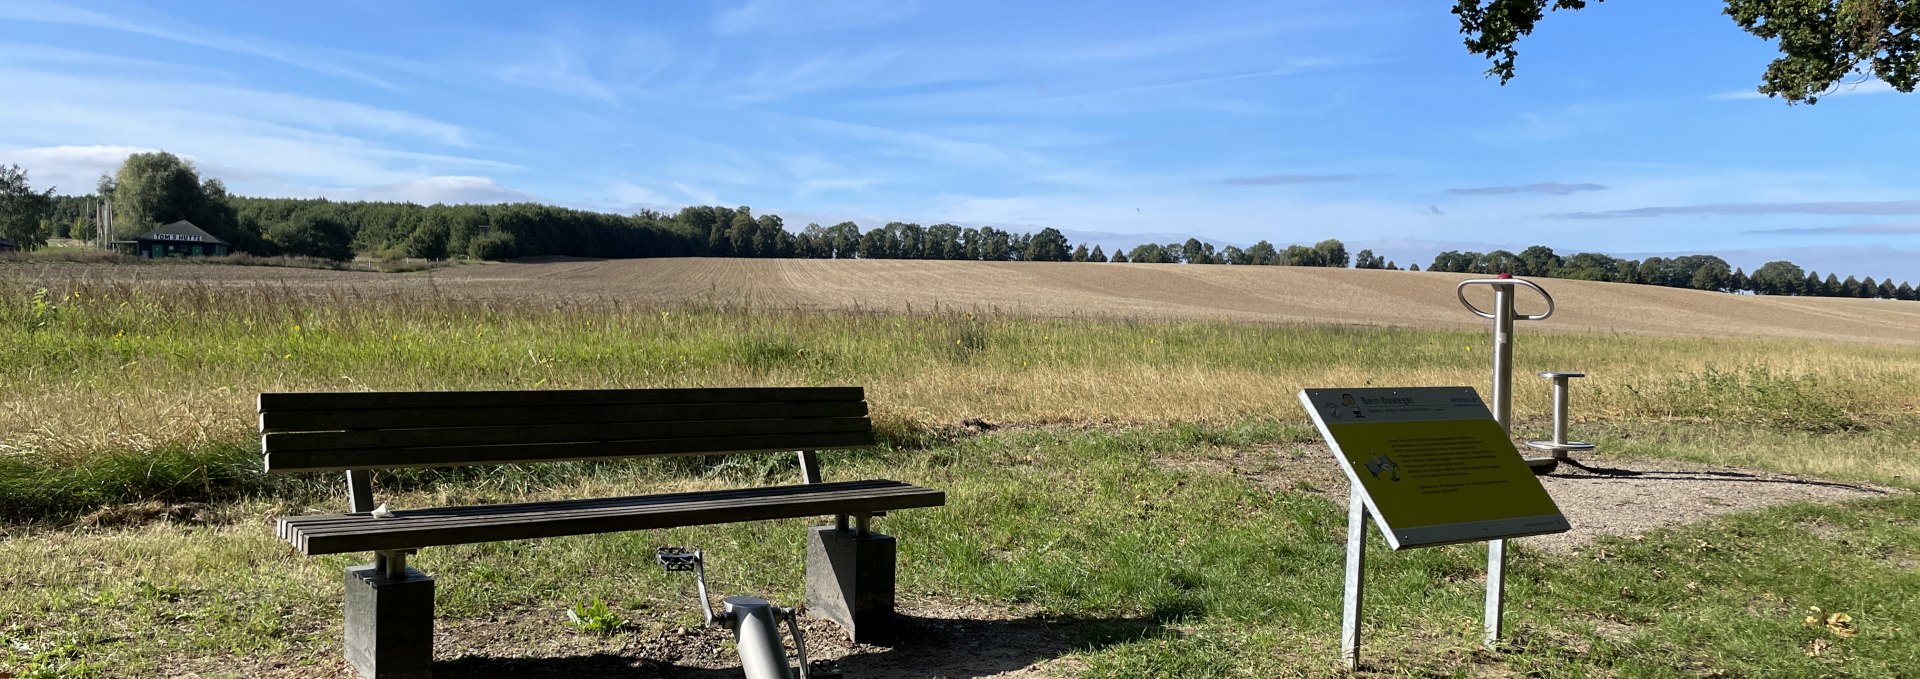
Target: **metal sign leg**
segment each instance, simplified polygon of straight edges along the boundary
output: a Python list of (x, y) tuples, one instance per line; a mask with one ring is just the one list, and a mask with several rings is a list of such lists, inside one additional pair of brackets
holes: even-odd
[(1484, 646), (1489, 649), (1496, 648), (1501, 642), (1504, 599), (1504, 575), (1507, 559), (1506, 540), (1496, 539), (1488, 542), (1488, 563), (1484, 617)]
[(1350, 492), (1350, 499), (1343, 609), (1342, 614), (1341, 657), (1348, 671), (1357, 670), (1359, 665), (1360, 617), (1363, 595), (1366, 527), (1370, 518), (1361, 492), (1356, 488)]

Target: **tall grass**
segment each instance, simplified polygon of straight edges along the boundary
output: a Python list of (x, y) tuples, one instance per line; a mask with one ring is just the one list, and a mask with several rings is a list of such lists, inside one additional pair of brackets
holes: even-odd
[[(1047, 320), (961, 313), (911, 315), (801, 312), (717, 305), (668, 307), (629, 304), (619, 299), (558, 303), (475, 300), (334, 288), (152, 286), (75, 280), (45, 288), (16, 281), (0, 283), (0, 494), (39, 509), (148, 496), (157, 488), (199, 487), (224, 492), (266, 487), (233, 466), (251, 444), (255, 393), (266, 391), (864, 384), (883, 435), (897, 445), (919, 445), (971, 418), (1012, 425), (1226, 425), (1253, 420), (1300, 418), (1293, 393), (1306, 386), (1485, 385), (1488, 339), (1481, 333), (1343, 326)], [(1727, 422), (1785, 431), (1850, 432), (1911, 420), (1920, 401), (1920, 349), (1783, 340), (1728, 340), (1553, 334), (1521, 337), (1516, 370), (1584, 369), (1595, 377), (1575, 387), (1576, 413), (1586, 422)], [(1521, 376), (1515, 384), (1518, 417), (1537, 421), (1547, 416), (1547, 384)], [(169, 459), (204, 460), (203, 468), (154, 463), (143, 481), (119, 460)]]

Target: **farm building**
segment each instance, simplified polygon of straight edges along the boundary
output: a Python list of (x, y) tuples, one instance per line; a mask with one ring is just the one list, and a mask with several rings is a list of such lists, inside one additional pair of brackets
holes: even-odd
[(174, 257), (223, 256), (231, 253), (231, 245), (185, 220), (181, 220), (161, 227), (150, 233), (138, 236), (130, 241), (114, 241), (116, 248), (136, 256), (153, 258)]

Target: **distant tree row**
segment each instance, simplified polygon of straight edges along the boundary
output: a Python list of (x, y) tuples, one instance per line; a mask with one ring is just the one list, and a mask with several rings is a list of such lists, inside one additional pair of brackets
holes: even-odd
[[(690, 206), (670, 215), (650, 210), (623, 216), (530, 203), (487, 205), (422, 205), (393, 202), (337, 202), (324, 199), (251, 198), (230, 195), (217, 178), (202, 178), (190, 163), (165, 152), (131, 154), (115, 173), (101, 176), (94, 196), (60, 196), (30, 187), (26, 171), (16, 166), (0, 168), (0, 236), (30, 249), (56, 237), (90, 238), (95, 234), (94, 207), (103, 196), (114, 205), (115, 238), (125, 239), (177, 220), (188, 220), (246, 253), (301, 255), (341, 260), (361, 254), (432, 259), (459, 257), (495, 260), (536, 256), (623, 258), (703, 256), (773, 258), (1116, 262), (1296, 266), (1399, 270), (1399, 265), (1364, 249), (1352, 256), (1337, 239), (1278, 248), (1264, 239), (1244, 249), (1190, 238), (1183, 243), (1148, 243), (1106, 254), (1100, 246), (1074, 245), (1054, 227), (1028, 234), (983, 227), (895, 222), (863, 232), (853, 221), (827, 226), (810, 224), (794, 234), (776, 214), (755, 215), (750, 207)], [(1580, 253), (1565, 257), (1537, 244), (1518, 252), (1441, 252), (1427, 268), (1432, 271), (1598, 280), (1728, 292), (1915, 300), (1911, 284), (1806, 272), (1789, 261), (1770, 262), (1749, 275), (1712, 254), (1630, 260), (1599, 253)]]
[(1214, 244), (1191, 238), (1184, 243), (1142, 244), (1122, 253), (1117, 252), (1112, 261), (1120, 262), (1299, 266), (1345, 268), (1351, 264), (1358, 268), (1388, 268), (1391, 264), (1368, 250), (1364, 250), (1356, 257), (1350, 257), (1342, 241), (1332, 239), (1324, 240), (1312, 246), (1290, 245), (1281, 251), (1264, 239), (1245, 249), (1233, 245), (1217, 250)]
[(1891, 280), (1875, 281), (1871, 276), (1861, 280), (1850, 276), (1843, 280), (1831, 273), (1823, 278), (1788, 261), (1768, 262), (1750, 275), (1714, 255), (1690, 255), (1672, 258), (1650, 257), (1643, 260), (1630, 260), (1599, 253), (1580, 253), (1563, 258), (1548, 247), (1535, 245), (1516, 254), (1502, 249), (1486, 253), (1449, 251), (1438, 254), (1427, 270), (1432, 271), (1487, 274), (1507, 273), (1522, 276), (1608, 281), (1725, 292), (1743, 292), (1767, 295), (1789, 295), (1917, 300), (1915, 289), (1905, 281), (1896, 286)]

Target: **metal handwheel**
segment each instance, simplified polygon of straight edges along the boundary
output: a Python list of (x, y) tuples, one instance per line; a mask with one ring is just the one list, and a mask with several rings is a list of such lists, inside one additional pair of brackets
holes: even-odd
[(1465, 296), (1465, 289), (1471, 285), (1486, 285), (1495, 287), (1497, 291), (1502, 287), (1510, 288), (1515, 285), (1523, 285), (1536, 291), (1547, 302), (1547, 309), (1544, 313), (1536, 315), (1513, 315), (1514, 320), (1538, 321), (1547, 319), (1554, 313), (1555, 303), (1551, 295), (1538, 285), (1530, 281), (1516, 278), (1495, 278), (1493, 279), (1471, 279), (1460, 282), (1456, 287), (1456, 295), (1461, 304), (1472, 313), (1487, 319), (1498, 319), (1494, 313), (1481, 310), (1473, 305)]
[[(1493, 352), (1491, 407), (1493, 417), (1505, 431), (1511, 433), (1511, 388), (1513, 323), (1520, 320), (1533, 321), (1543, 320), (1551, 316), (1555, 309), (1554, 299), (1543, 288), (1532, 282), (1501, 274), (1499, 278), (1463, 280), (1456, 287), (1456, 295), (1464, 308), (1476, 315), (1493, 321)], [(1524, 286), (1537, 292), (1548, 303), (1545, 313), (1531, 315), (1519, 314), (1514, 311), (1515, 289), (1519, 286)], [(1487, 285), (1495, 290), (1494, 310), (1490, 312), (1476, 307), (1466, 298), (1465, 289), (1473, 285)], [(1547, 474), (1557, 470), (1558, 460), (1553, 457), (1524, 458), (1530, 468), (1537, 474)]]

